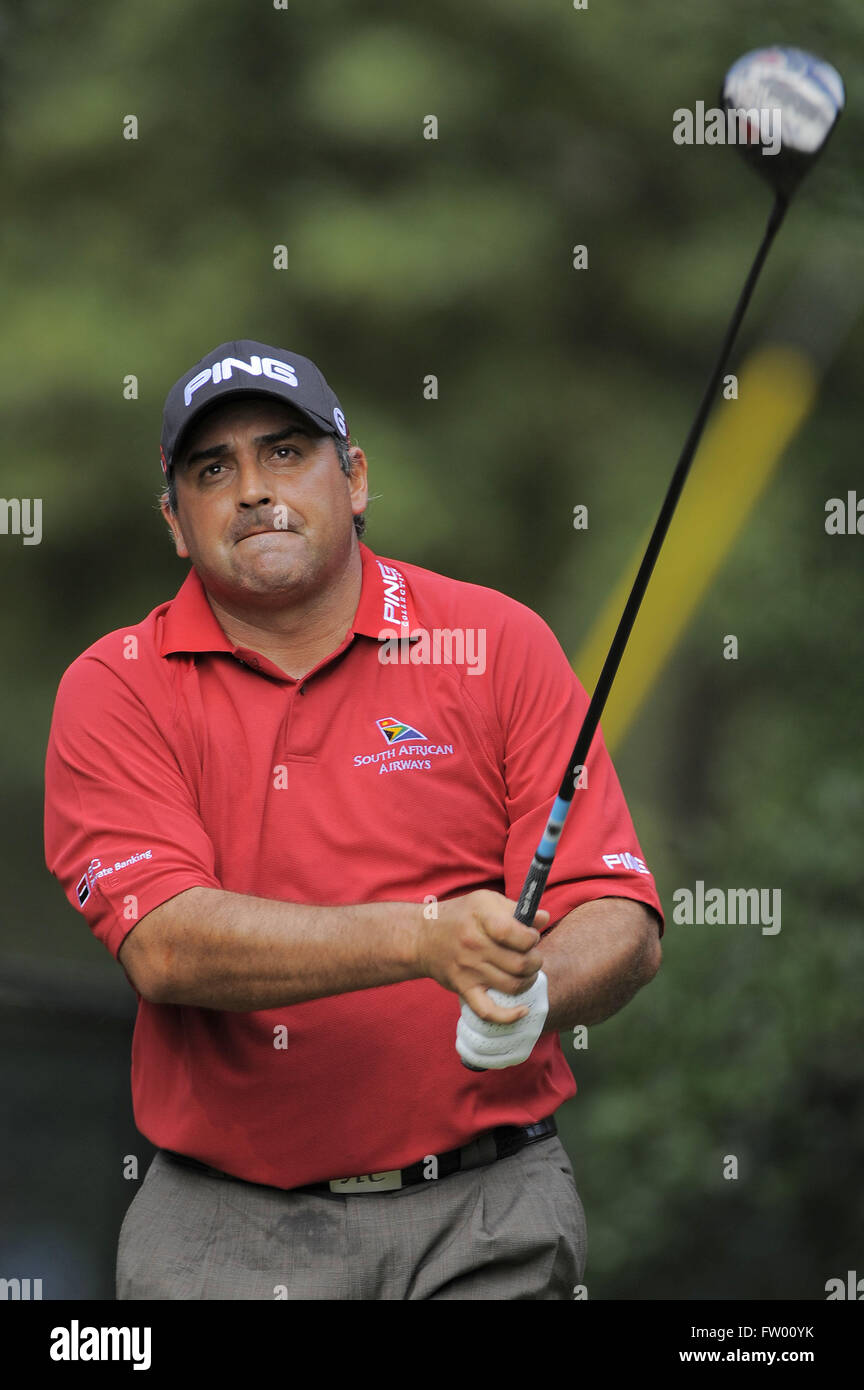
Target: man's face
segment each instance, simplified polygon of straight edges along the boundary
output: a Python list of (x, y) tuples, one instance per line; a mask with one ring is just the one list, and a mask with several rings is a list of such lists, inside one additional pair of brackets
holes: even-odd
[(353, 476), (349, 479), (342, 471), (331, 434), (317, 434), (312, 423), (291, 406), (259, 395), (217, 405), (190, 428), (176, 463), (177, 513), (174, 517), (164, 503), (162, 509), (175, 538), (178, 555), (190, 558), (207, 590), (220, 600), (258, 607), (274, 607), (288, 599), (326, 588), (329, 579), (343, 572), (355, 541), (353, 517), (364, 510), (367, 500), (366, 461), (361, 449), (352, 449)]

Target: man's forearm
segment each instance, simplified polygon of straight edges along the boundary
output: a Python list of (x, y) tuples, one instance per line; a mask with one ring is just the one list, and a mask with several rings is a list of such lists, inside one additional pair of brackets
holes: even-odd
[(121, 946), (120, 960), (138, 990), (154, 1002), (187, 1005), (233, 1011), (261, 1010), (416, 978), (416, 935), (423, 905), (388, 903), (340, 907), (302, 906), (202, 887), (187, 890), (146, 915)]
[(599, 1023), (616, 1013), (653, 977), (659, 967), (662, 955), (656, 916), (643, 904), (627, 899), (603, 898), (579, 906), (543, 935), (538, 948), (543, 956), (543, 968), (548, 980), (549, 1012), (543, 1032), (557, 1032), (577, 1026)]

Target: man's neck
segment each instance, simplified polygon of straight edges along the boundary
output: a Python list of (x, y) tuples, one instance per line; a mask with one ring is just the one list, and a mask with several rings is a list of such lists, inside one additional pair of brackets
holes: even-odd
[(218, 621), (226, 635), (236, 646), (249, 648), (266, 657), (293, 678), (299, 679), (340, 646), (350, 626), (359, 602), (362, 584), (362, 561), (359, 550), (354, 550), (344, 573), (323, 592), (316, 592), (285, 607), (251, 610), (228, 606), (207, 591), (207, 597)]

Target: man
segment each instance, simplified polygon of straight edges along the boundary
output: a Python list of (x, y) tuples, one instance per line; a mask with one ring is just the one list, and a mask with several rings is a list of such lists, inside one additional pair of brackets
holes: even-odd
[(570, 1299), (585, 1270), (585, 1217), (553, 1112), (577, 1090), (556, 1034), (618, 1011), (659, 968), (663, 914), (601, 736), (596, 737), (534, 929), (514, 920), (515, 902), (588, 699), (541, 618), (504, 595), (376, 555), (362, 542), (368, 462), (350, 439), (340, 404), (313, 362), (290, 352), (247, 340), (219, 345), (176, 383), (166, 400), (162, 444), (164, 518), (189, 572), (176, 597), (135, 625), (100, 638), (64, 672), (55, 706), (46, 765), (46, 861), (126, 973), (139, 998), (131, 1066), (136, 1125), (159, 1149), (121, 1227), (117, 1266), (118, 1299)]

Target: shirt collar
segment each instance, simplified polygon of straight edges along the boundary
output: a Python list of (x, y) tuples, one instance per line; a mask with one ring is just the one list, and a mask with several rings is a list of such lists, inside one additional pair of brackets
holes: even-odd
[(396, 562), (378, 556), (361, 542), (360, 548), (363, 565), (363, 574), (360, 598), (352, 625), (353, 632), (381, 640), (408, 635), (416, 627), (416, 617), (413, 597), (406, 576)]
[[(407, 579), (396, 562), (378, 557), (360, 541), (362, 567), (361, 594), (352, 625), (352, 632), (379, 640), (408, 635), (416, 626), (414, 605)], [(201, 579), (194, 567), (188, 573), (176, 596), (169, 604), (164, 617), (160, 656), (184, 652), (225, 652), (233, 654), (237, 649), (223, 631), (211, 607)]]

